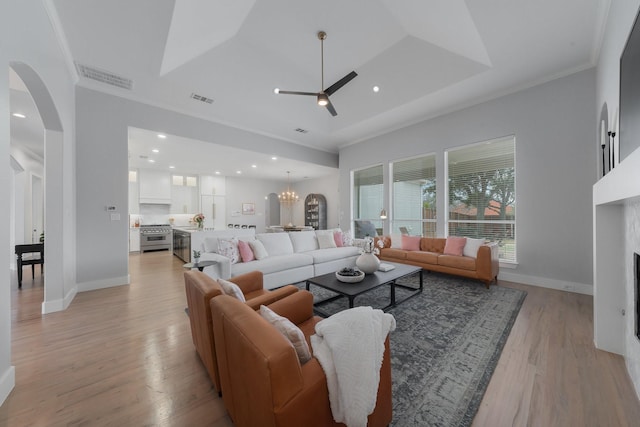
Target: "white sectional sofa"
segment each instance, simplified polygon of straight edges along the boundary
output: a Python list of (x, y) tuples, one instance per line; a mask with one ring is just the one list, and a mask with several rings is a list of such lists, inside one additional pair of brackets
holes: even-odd
[[(201, 261), (208, 260), (218, 261), (216, 265), (204, 268), (204, 272), (215, 279), (220, 278), (227, 279), (251, 271), (258, 270), (264, 274), (264, 287), (269, 289), (305, 280), (318, 275), (334, 272), (342, 268), (355, 266), (355, 260), (360, 254), (360, 248), (352, 246), (324, 248), (320, 250), (317, 235), (324, 233), (333, 233), (340, 230), (325, 230), (282, 233), (262, 233), (256, 234), (253, 229), (244, 230), (225, 230), (209, 235), (203, 239)], [(268, 256), (262, 259), (245, 262), (232, 263), (231, 259), (218, 253), (219, 240), (232, 238), (249, 241), (258, 239), (263, 244)]]

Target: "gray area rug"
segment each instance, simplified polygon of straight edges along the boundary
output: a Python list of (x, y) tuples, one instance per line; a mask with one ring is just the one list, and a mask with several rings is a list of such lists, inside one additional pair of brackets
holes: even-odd
[[(389, 310), (395, 317), (397, 326), (390, 339), (392, 360), (393, 404), (393, 426), (467, 426), (471, 425), (514, 322), (526, 295), (524, 291), (492, 285), (488, 291), (481, 282), (442, 274), (424, 272), (424, 292)], [(355, 298), (355, 305), (381, 308), (389, 304), (389, 287), (381, 287)], [(346, 297), (323, 305), (322, 309), (331, 314), (348, 308)], [(312, 285), (310, 289), (316, 298), (322, 299), (335, 294)], [(417, 287), (417, 276), (397, 282)], [(398, 288), (396, 295), (399, 301), (408, 292)], [(304, 283), (299, 283), (299, 287), (304, 290)]]

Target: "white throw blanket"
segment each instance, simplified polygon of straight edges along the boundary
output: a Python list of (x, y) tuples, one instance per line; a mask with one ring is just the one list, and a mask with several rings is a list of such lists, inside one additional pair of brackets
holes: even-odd
[(380, 310), (369, 307), (358, 307), (340, 312), (319, 322), (315, 327), (316, 334), (310, 337), (314, 355), (322, 366), (327, 378), (329, 396), (333, 417), (336, 422), (343, 422), (349, 427), (363, 427), (367, 425), (367, 418), (375, 408), (380, 375), (380, 370), (385, 350), (384, 343), (389, 332), (395, 330), (396, 324), (394, 317)]

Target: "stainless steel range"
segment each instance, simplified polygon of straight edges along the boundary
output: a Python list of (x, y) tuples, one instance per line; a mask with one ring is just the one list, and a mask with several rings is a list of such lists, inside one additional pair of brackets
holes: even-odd
[(141, 253), (152, 250), (171, 250), (172, 227), (168, 224), (152, 224), (148, 225), (140, 225), (140, 249)]

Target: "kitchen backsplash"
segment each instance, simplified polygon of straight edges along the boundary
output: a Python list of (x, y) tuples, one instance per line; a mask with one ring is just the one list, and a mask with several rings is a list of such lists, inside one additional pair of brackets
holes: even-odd
[(154, 205), (146, 205), (143, 209), (143, 205), (141, 205), (141, 214), (129, 214), (129, 221), (130, 227), (135, 227), (137, 221), (138, 225), (159, 224), (170, 224), (176, 226), (185, 226), (194, 225), (190, 222), (195, 214), (196, 213), (180, 214), (169, 214), (166, 208), (166, 212), (162, 211), (161, 206), (154, 207)]

